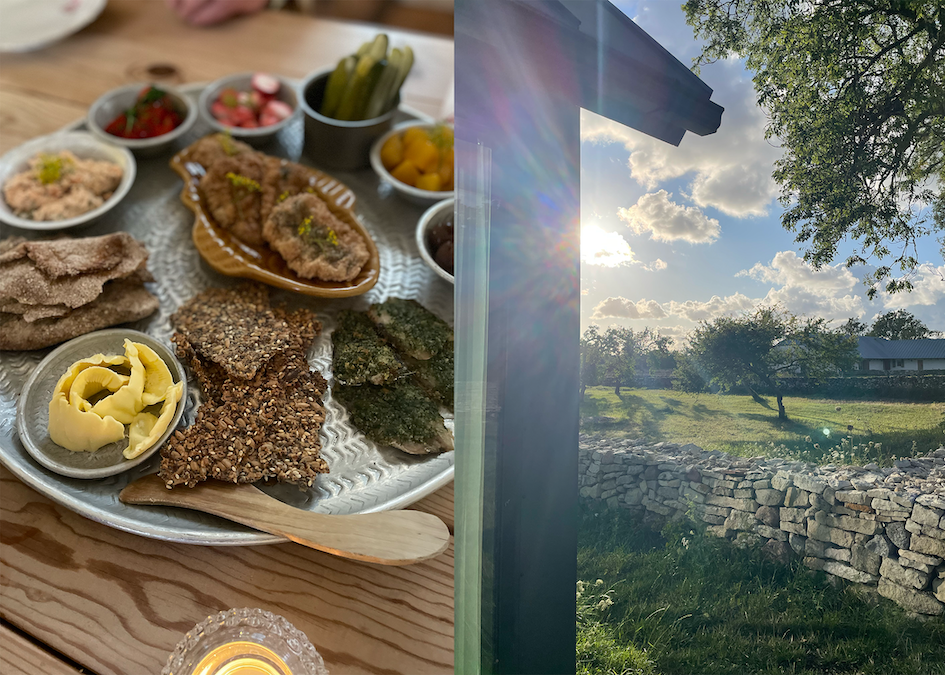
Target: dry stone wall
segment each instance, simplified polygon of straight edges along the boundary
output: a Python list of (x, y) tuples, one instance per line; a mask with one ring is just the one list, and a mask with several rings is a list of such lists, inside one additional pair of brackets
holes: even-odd
[(945, 605), (945, 446), (924, 457), (900, 460), (888, 469), (871, 464), (860, 467), (818, 466), (780, 459), (736, 457), (690, 445), (581, 437), (579, 463), (581, 496), (603, 502), (610, 508), (626, 508), (660, 520), (687, 517), (704, 522), (711, 534), (761, 546), (768, 554), (786, 561), (798, 555), (806, 566), (846, 580), (875, 587), (879, 593), (914, 613), (942, 616)]

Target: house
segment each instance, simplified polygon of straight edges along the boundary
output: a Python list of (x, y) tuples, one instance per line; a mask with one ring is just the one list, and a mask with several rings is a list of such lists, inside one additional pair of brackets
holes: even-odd
[(858, 337), (858, 349), (861, 360), (858, 369), (866, 371), (884, 371), (890, 373), (913, 371), (945, 371), (945, 339), (890, 340), (872, 337)]

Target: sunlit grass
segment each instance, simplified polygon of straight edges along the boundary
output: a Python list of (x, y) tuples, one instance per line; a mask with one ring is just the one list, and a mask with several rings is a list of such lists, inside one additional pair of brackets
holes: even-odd
[[(647, 529), (628, 511), (595, 513), (584, 507), (579, 528), (578, 578), (600, 579), (615, 604), (608, 609), (605, 632), (613, 641), (608, 653), (630, 646), (654, 663), (654, 673), (675, 674), (858, 674), (945, 673), (945, 620), (938, 618), (925, 622), (909, 617), (901, 608), (884, 599), (868, 595), (852, 585), (832, 586), (822, 572), (814, 573), (797, 564), (786, 566), (766, 560), (758, 551), (737, 549), (728, 541), (700, 534), (694, 527), (673, 524), (662, 536)], [(592, 634), (584, 636), (579, 625), (578, 645), (597, 638)], [(588, 669), (585, 673), (609, 673), (614, 671)]]
[(588, 387), (581, 407), (582, 417), (608, 416), (616, 419), (616, 423), (604, 426), (585, 425), (584, 431), (601, 431), (608, 434), (695, 444), (707, 450), (718, 450), (746, 456), (765, 455), (786, 456), (823, 463), (862, 463), (873, 461), (888, 464), (895, 458), (923, 454), (945, 442), (942, 424), (945, 404), (871, 401), (847, 401), (786, 397), (783, 402), (789, 419), (779, 421), (776, 401), (767, 397), (762, 404), (748, 396), (686, 393), (670, 390), (624, 389), (619, 399), (609, 387)]

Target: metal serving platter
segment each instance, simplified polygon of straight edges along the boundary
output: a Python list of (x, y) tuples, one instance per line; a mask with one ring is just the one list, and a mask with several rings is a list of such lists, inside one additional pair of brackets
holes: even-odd
[[(117, 500), (121, 488), (138, 477), (158, 471), (159, 456), (118, 476), (93, 480), (71, 479), (46, 469), (29, 456), (16, 435), (15, 413), (22, 386), (49, 349), (28, 352), (0, 352), (0, 461), (22, 481), (53, 500), (93, 520), (139, 535), (168, 541), (208, 545), (250, 545), (276, 543), (286, 540), (208, 515), (169, 507), (123, 505)], [(207, 287), (236, 285), (240, 280), (216, 274), (200, 257), (190, 239), (195, 216), (180, 202), (181, 179), (167, 164), (173, 153), (211, 131), (201, 120), (166, 156), (138, 160), (138, 176), (127, 198), (97, 224), (68, 232), (72, 236), (92, 236), (125, 230), (144, 243), (150, 252), (148, 266), (157, 282), (148, 286), (160, 299), (160, 310), (149, 318), (129, 325), (169, 344), (173, 329), (168, 318), (185, 301)], [(323, 455), (330, 467), (330, 474), (320, 476), (315, 488), (302, 490), (288, 484), (262, 488), (269, 494), (296, 507), (321, 513), (344, 514), (373, 512), (405, 507), (448, 483), (453, 477), (454, 453), (415, 457), (369, 441), (350, 424), (346, 412), (332, 398), (330, 390), (325, 398), (326, 420), (322, 428)], [(355, 298), (331, 300), (310, 298), (273, 289), (272, 302), (313, 309), (324, 326), (309, 354), (309, 363), (331, 382), (331, 335), (338, 310), (348, 308), (362, 310), (389, 297), (412, 298), (453, 324), (453, 286), (437, 277), (419, 256), (414, 233), (423, 208), (403, 201), (369, 169), (356, 172), (326, 171), (350, 187), (356, 195), (355, 212), (378, 245), (381, 267), (379, 282), (366, 294)], [(303, 139), (302, 119), (297, 119), (260, 151), (300, 161)], [(182, 424), (192, 423), (199, 400), (199, 386), (191, 386)], [(429, 118), (402, 107), (395, 122)], [(17, 234), (33, 240), (41, 233), (5, 228), (4, 237)], [(196, 104), (202, 85), (181, 87)], [(69, 125), (68, 130), (85, 130), (84, 120)], [(301, 162), (321, 168), (305, 157)]]

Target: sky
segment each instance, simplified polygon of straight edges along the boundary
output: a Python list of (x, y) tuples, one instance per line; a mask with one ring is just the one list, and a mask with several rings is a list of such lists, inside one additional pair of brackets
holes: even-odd
[[(920, 238), (918, 248), (920, 263), (912, 293), (881, 294), (869, 301), (862, 279), (873, 267), (845, 268), (841, 262), (856, 249), (851, 243), (841, 247), (834, 265), (815, 270), (803, 261), (803, 249), (780, 223), (779, 187), (771, 177), (774, 162), (782, 155), (775, 139), (765, 139), (766, 113), (756, 104), (751, 73), (739, 59), (701, 66), (700, 78), (713, 89), (712, 100), (725, 108), (719, 132), (702, 138), (688, 131), (678, 148), (586, 111), (582, 111), (581, 184), (582, 332), (589, 324), (628, 326), (638, 331), (647, 326), (679, 340), (702, 320), (749, 311), (761, 304), (779, 303), (794, 314), (831, 319), (835, 326), (854, 316), (868, 325), (881, 313), (902, 308), (912, 313), (932, 330), (945, 330), (945, 269), (935, 237)], [(687, 67), (701, 51), (686, 21), (678, 0), (617, 0), (613, 3)]]

